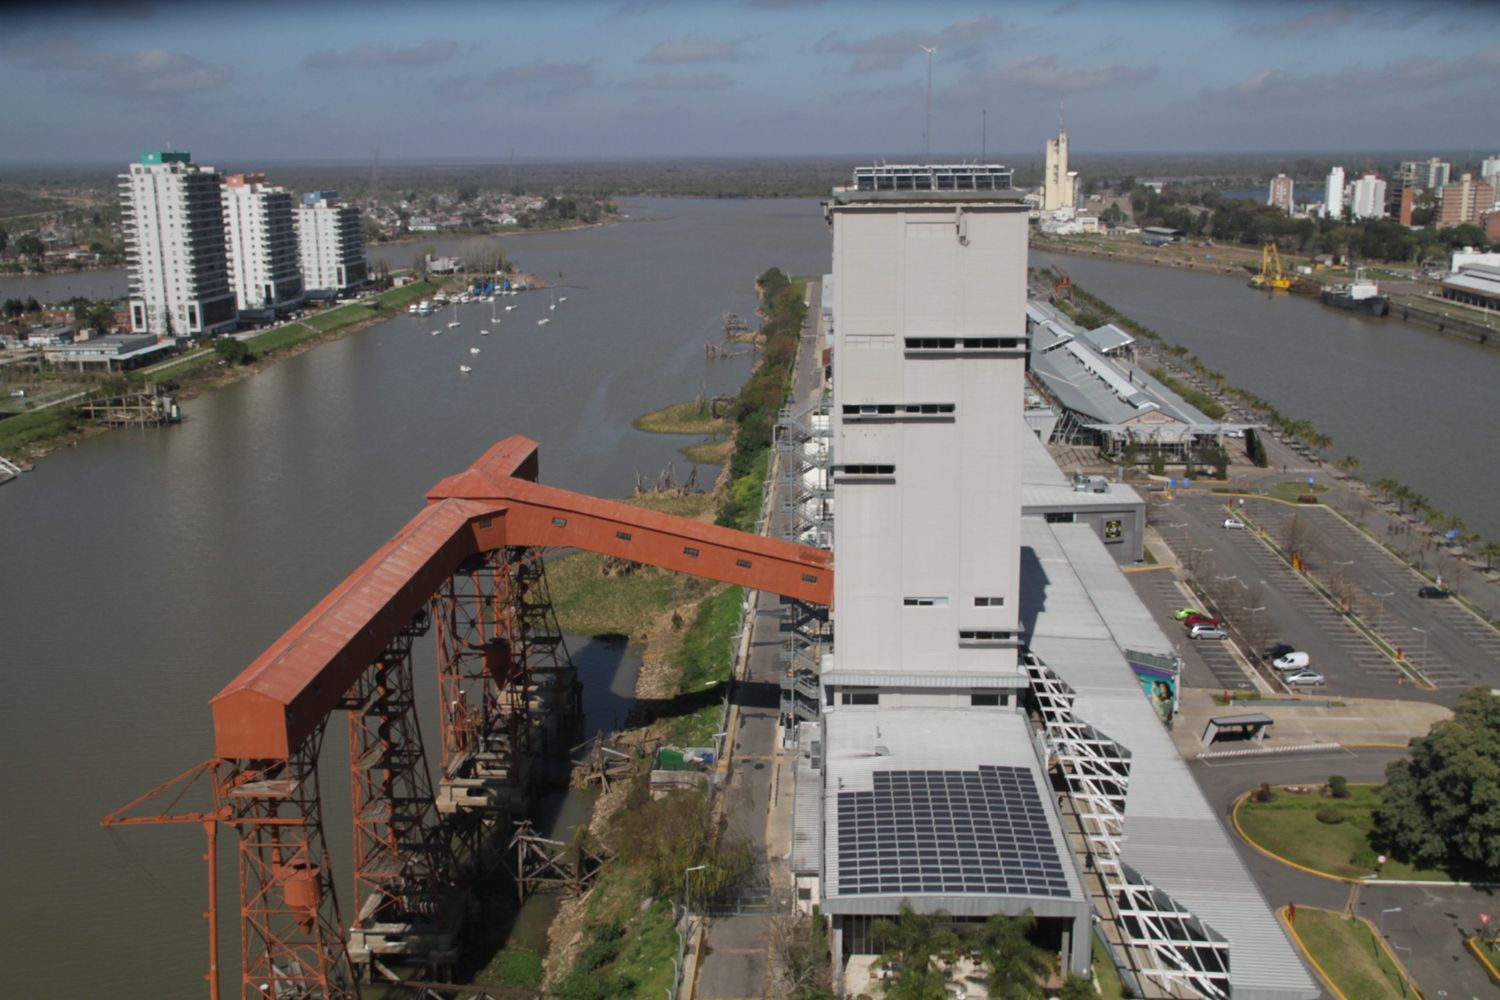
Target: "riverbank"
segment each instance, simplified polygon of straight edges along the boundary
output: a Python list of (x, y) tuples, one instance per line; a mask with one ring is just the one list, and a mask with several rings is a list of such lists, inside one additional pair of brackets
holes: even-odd
[[(1201, 248), (1184, 244), (1155, 247), (1104, 237), (1065, 239), (1032, 234), (1030, 249), (1045, 252), (1112, 260), (1211, 275), (1247, 278), (1259, 270), (1259, 251), (1244, 247), (1211, 246), (1212, 254)], [(1500, 317), (1419, 291), (1423, 286), (1415, 281), (1396, 284), (1385, 282), (1383, 288), (1391, 298), (1390, 315), (1405, 322), (1423, 326), (1440, 334), (1494, 349), (1500, 349)], [(1353, 277), (1347, 270), (1315, 271), (1302, 277), (1322, 285), (1349, 280)]]

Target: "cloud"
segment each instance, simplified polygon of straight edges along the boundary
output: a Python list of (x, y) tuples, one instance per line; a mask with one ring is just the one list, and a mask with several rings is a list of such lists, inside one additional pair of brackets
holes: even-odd
[(1157, 76), (1157, 67), (1134, 67), (1118, 64), (1064, 64), (1054, 54), (1030, 56), (972, 74), (955, 85), (952, 92), (958, 97), (982, 97), (1024, 90), (1051, 96), (1065, 96), (1148, 82)]
[(204, 62), (191, 55), (160, 48), (143, 49), (124, 53), (111, 53), (71, 38), (54, 38), (31, 48), (24, 61), (30, 68), (63, 76), (64, 85), (79, 91), (112, 95), (143, 96), (167, 96), (219, 89), (227, 85), (233, 76), (232, 66)]
[(1336, 4), (1327, 8), (1312, 10), (1297, 16), (1262, 24), (1257, 22), (1239, 29), (1238, 34), (1250, 36), (1266, 36), (1283, 39), (1311, 32), (1327, 32), (1344, 24), (1353, 17), (1354, 9), (1344, 4)]
[(154, 16), (155, 12), (150, 5), (142, 0), (96, 0), (86, 7), (85, 12), (88, 16), (103, 19), (128, 20), (143, 20)]
[(1002, 26), (998, 18), (979, 16), (951, 24), (935, 34), (909, 30), (874, 36), (861, 41), (851, 40), (836, 32), (826, 34), (815, 43), (814, 52), (853, 56), (851, 71), (858, 73), (901, 69), (908, 61), (921, 55), (923, 47), (936, 48), (944, 61), (973, 62), (982, 56), (982, 46), (985, 38), (999, 33)]
[(437, 65), (449, 60), (457, 50), (457, 43), (451, 40), (432, 39), (407, 48), (392, 48), (381, 45), (360, 46), (346, 51), (316, 50), (306, 58), (304, 65), (309, 68), (324, 70), (413, 68)]
[(1456, 59), (1444, 61), (1425, 56), (1406, 57), (1375, 68), (1352, 66), (1329, 73), (1296, 74), (1274, 68), (1263, 69), (1225, 88), (1205, 88), (1199, 97), (1209, 104), (1224, 101), (1246, 106), (1268, 107), (1274, 105), (1306, 106), (1343, 100), (1380, 96), (1401, 97), (1418, 91), (1444, 89), (1460, 84), (1478, 89), (1500, 83), (1500, 43)]
[(680, 39), (668, 40), (657, 43), (640, 61), (647, 64), (663, 65), (736, 60), (744, 57), (738, 40), (721, 40), (688, 37)]
[(733, 88), (736, 84), (732, 78), (722, 73), (710, 73), (690, 75), (665, 73), (661, 73), (629, 81), (624, 85), (630, 89), (648, 91), (721, 91)]
[(526, 64), (498, 69), (491, 73), (487, 79), (489, 85), (542, 91), (551, 96), (562, 96), (576, 91), (594, 82), (594, 73), (591, 63), (564, 64), (558, 63), (532, 62)]
[(807, 8), (821, 6), (826, 0), (750, 0), (749, 7), (757, 9), (784, 9)]

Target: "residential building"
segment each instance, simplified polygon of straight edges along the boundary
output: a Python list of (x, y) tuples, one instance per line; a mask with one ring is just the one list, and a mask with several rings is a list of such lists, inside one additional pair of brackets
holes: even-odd
[(1399, 202), (1394, 206), (1393, 215), (1401, 224), (1408, 227), (1412, 225), (1412, 221), (1416, 189), (1411, 187), (1404, 187), (1400, 192)]
[(359, 209), (340, 203), (336, 191), (320, 191), (305, 194), (295, 213), (305, 294), (310, 298), (333, 298), (364, 283), (368, 276)]
[(1450, 183), (1452, 167), (1451, 163), (1432, 157), (1422, 165), (1424, 172), (1424, 182), (1422, 186), (1428, 190), (1440, 190)]
[[(1500, 197), (1500, 155), (1484, 158), (1481, 164), (1480, 174), (1481, 180), (1495, 188), (1497, 192), (1497, 197)], [(1496, 207), (1500, 207), (1498, 202)]]
[(1329, 172), (1325, 185), (1325, 195), (1323, 209), (1323, 216), (1334, 219), (1342, 219), (1344, 210), (1345, 180), (1344, 168), (1340, 166), (1333, 166)]
[(1043, 201), (1042, 208), (1043, 212), (1069, 211), (1075, 208), (1077, 203), (1077, 174), (1068, 170), (1068, 136), (1065, 128), (1061, 128), (1056, 137), (1047, 140), (1046, 147)]
[(213, 168), (194, 164), (188, 151), (158, 151), (145, 153), (120, 176), (128, 274), (131, 331), (162, 337), (184, 338), (232, 330), (236, 322), (235, 296), (229, 282), (220, 176)]
[(1293, 179), (1284, 174), (1279, 174), (1271, 179), (1267, 204), (1272, 207), (1276, 207), (1289, 214), (1293, 211), (1294, 203), (1294, 183)]
[(1394, 218), (1400, 218), (1403, 201), (1410, 199), (1413, 205), (1415, 195), (1421, 188), (1418, 164), (1407, 161), (1403, 163), (1387, 180), (1386, 203), (1386, 214)]
[(297, 234), (293, 221), (293, 197), (282, 188), (266, 186), (264, 174), (233, 174), (225, 178), (222, 194), (231, 285), (235, 293), (237, 309), (242, 319), (273, 319), (303, 302), (303, 286)]
[(1376, 171), (1367, 171), (1359, 178), (1353, 182), (1350, 199), (1350, 212), (1355, 219), (1377, 218), (1385, 217), (1386, 212), (1386, 182)]
[(1483, 225), (1483, 216), (1490, 211), (1495, 201), (1495, 190), (1490, 184), (1475, 180), (1472, 174), (1464, 173), (1458, 183), (1447, 185), (1443, 190), (1436, 224), (1439, 229), (1465, 224)]

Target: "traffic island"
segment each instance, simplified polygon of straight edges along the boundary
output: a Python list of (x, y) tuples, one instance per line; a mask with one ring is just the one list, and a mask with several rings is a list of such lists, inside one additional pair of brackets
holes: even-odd
[(1362, 918), (1350, 919), (1339, 913), (1308, 907), (1286, 907), (1280, 914), (1293, 940), (1334, 995), (1341, 1000), (1397, 1000), (1420, 995), (1402, 965), (1371, 924)]

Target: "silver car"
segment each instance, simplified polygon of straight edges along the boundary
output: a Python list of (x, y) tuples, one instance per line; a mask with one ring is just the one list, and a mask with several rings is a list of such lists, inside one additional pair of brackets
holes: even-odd
[(1323, 675), (1311, 669), (1302, 669), (1283, 674), (1281, 680), (1289, 686), (1318, 686), (1326, 683)]

